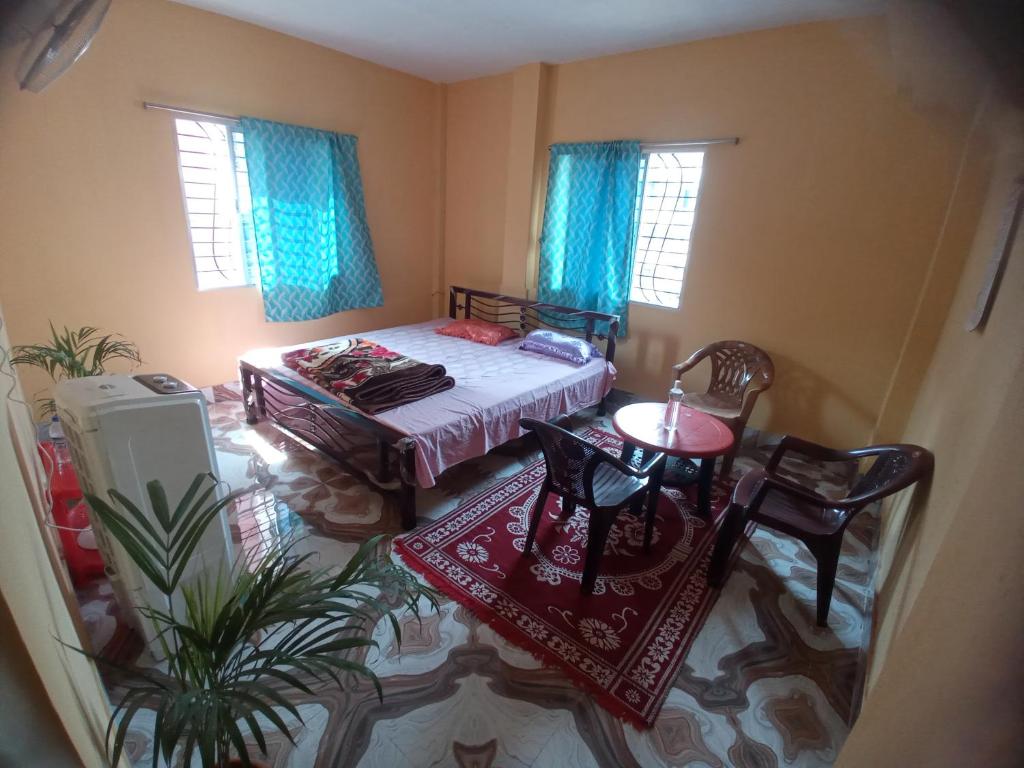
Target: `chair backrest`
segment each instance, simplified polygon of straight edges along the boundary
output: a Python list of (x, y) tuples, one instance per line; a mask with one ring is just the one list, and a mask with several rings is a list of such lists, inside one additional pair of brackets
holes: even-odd
[(859, 458), (875, 457), (875, 461), (863, 476), (853, 485), (848, 498), (866, 504), (897, 492), (919, 481), (931, 473), (934, 463), (934, 458), (931, 452), (920, 446), (909, 444), (894, 444), (873, 446), (851, 452)]
[(538, 437), (546, 463), (549, 485), (554, 492), (583, 504), (587, 503), (588, 468), (599, 461), (602, 453), (601, 449), (572, 433), (553, 424), (539, 420), (526, 418), (521, 420), (520, 425), (525, 429), (533, 431)]
[(752, 383), (760, 390), (768, 389), (774, 380), (774, 366), (768, 354), (754, 345), (742, 341), (728, 340), (713, 343), (707, 346), (703, 350), (710, 359), (712, 369), (708, 392), (728, 398), (739, 404), (742, 400), (747, 389)]

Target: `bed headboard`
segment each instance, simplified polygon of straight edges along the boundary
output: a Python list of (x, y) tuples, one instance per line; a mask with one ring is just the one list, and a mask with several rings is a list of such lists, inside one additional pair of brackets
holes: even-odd
[[(480, 319), (512, 327), (525, 334), (540, 327), (584, 338), (591, 343), (603, 342), (605, 358), (610, 363), (614, 359), (615, 341), (620, 319), (617, 315), (560, 306), (491, 292), (452, 286), (449, 299), (449, 316), (453, 318), (463, 317)], [(607, 332), (598, 330), (597, 323), (607, 323)]]

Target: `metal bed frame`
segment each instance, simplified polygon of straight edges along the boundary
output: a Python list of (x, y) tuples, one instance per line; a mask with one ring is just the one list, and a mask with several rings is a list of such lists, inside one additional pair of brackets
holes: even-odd
[[(408, 530), (416, 526), (415, 490), (416, 486), (415, 457), (416, 443), (410, 436), (382, 424), (357, 411), (349, 410), (311, 384), (307, 386), (269, 370), (240, 361), (240, 375), (247, 422), (253, 424), (268, 416), (281, 427), (325, 454), (378, 491), (396, 497), (403, 527)], [(463, 318), (476, 318), (512, 327), (523, 333), (540, 328), (547, 328), (604, 344), (604, 359), (613, 362), (619, 315), (587, 311), (455, 286), (450, 289), (449, 316), (455, 319), (461, 309)], [(603, 398), (598, 406), (600, 415), (604, 413), (605, 402)]]

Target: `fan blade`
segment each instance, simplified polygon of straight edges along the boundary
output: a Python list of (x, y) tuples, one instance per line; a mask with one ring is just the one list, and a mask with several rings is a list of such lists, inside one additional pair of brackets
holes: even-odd
[(19, 64), (17, 76), (21, 89), (38, 93), (59, 77), (85, 53), (99, 28), (112, 0), (70, 0), (59, 8), (47, 26), (35, 36), (29, 44)]

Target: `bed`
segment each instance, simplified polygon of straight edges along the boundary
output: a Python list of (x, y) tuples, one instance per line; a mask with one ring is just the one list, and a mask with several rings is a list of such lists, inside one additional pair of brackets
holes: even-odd
[[(337, 341), (346, 337), (247, 352), (239, 361), (243, 398), (248, 424), (268, 417), (288, 431), (317, 448), (381, 492), (396, 495), (403, 526), (411, 530), (416, 524), (415, 487), (431, 488), (445, 469), (467, 459), (484, 455), (493, 448), (522, 435), (518, 420), (524, 417), (545, 419), (597, 405), (601, 412), (616, 375), (613, 364), (618, 316), (535, 302), (485, 291), (456, 287), (450, 289), (449, 318), (357, 334), (424, 363), (442, 363), (456, 382), (452, 389), (372, 416), (344, 405), (338, 398), (282, 364), (281, 355), (288, 350)], [(461, 315), (507, 325), (522, 334), (537, 328), (548, 328), (585, 338), (598, 346), (604, 356), (580, 366), (518, 349), (521, 338), (515, 338), (493, 347), (435, 333), (436, 328)]]

